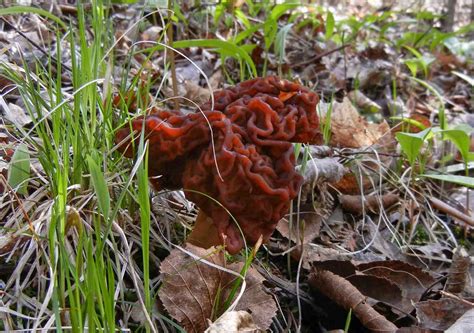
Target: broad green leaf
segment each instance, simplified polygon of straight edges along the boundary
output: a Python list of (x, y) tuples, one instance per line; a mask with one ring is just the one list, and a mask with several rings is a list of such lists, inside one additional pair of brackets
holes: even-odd
[(396, 138), (400, 144), (403, 152), (406, 156), (410, 164), (413, 165), (415, 161), (419, 154), (419, 152), (423, 144), (423, 140), (417, 137), (412, 136), (408, 133), (400, 132), (396, 134)]
[(407, 66), (410, 71), (412, 76), (415, 77), (416, 77), (418, 70), (418, 66), (419, 62), (418, 59), (412, 58), (411, 59), (407, 59), (402, 62)]
[(277, 20), (284, 14), (289, 10), (299, 7), (302, 4), (298, 1), (292, 1), (294, 2), (285, 3), (276, 5), (272, 10), (269, 17), (274, 20)]
[(294, 3), (289, 3), (279, 4), (274, 7), (266, 21), (265, 20), (263, 28), (264, 30), (264, 37), (266, 51), (270, 49), (271, 45), (275, 40), (275, 37), (278, 30), (278, 19), (286, 12), (292, 9), (299, 7), (300, 3), (296, 2)]
[(285, 43), (287, 35), (291, 28), (292, 28), (293, 24), (292, 25), (291, 23), (286, 25), (277, 33), (274, 45), (275, 54), (276, 54), (278, 58), (280, 63), (282, 63), (284, 59), (286, 54), (285, 51)]
[(172, 44), (174, 48), (202, 47), (214, 48), (218, 51), (222, 50), (228, 53), (226, 54), (231, 54), (235, 57), (239, 58), (245, 62), (249, 67), (255, 78), (257, 75), (257, 71), (254, 62), (246, 51), (234, 44), (229, 42), (216, 39), (196, 39), (192, 40), (187, 40), (177, 41)]
[(92, 157), (88, 155), (87, 160), (91, 176), (92, 184), (96, 193), (99, 209), (107, 220), (110, 210), (110, 197), (107, 185), (104, 174)]
[(467, 135), (472, 135), (470, 134), (474, 133), (474, 128), (469, 125), (470, 124), (464, 123), (463, 124), (459, 124), (454, 127), (453, 129), (464, 131)]
[(460, 56), (464, 56), (469, 57), (472, 53), (474, 50), (474, 41), (467, 41), (463, 39), (460, 39), (456, 37), (451, 37), (444, 40), (444, 45), (454, 54)]
[(8, 182), (11, 187), (16, 190), (16, 192), (23, 195), (27, 194), (27, 190), (28, 180), (30, 176), (30, 155), (27, 147), (24, 143), (17, 146), (17, 147), (12, 157), (9, 168), (8, 173)]
[(422, 130), (426, 129), (427, 127), (423, 124), (420, 122), (410, 118), (401, 117), (397, 116), (393, 116), (395, 117), (390, 117), (390, 119), (396, 120), (412, 125), (417, 127)]
[(139, 0), (112, 0), (112, 3), (117, 4), (133, 4), (137, 2)]
[(326, 40), (329, 40), (332, 36), (334, 32), (335, 21), (333, 15), (329, 10), (327, 14), (326, 25), (326, 29), (325, 36)]
[(467, 82), (472, 86), (474, 86), (474, 77), (469, 76), (465, 74), (455, 71), (453, 71), (451, 72), (461, 78)]
[(67, 25), (58, 17), (45, 10), (39, 8), (23, 6), (11, 6), (13, 7), (4, 8), (0, 8), (0, 16), (10, 15), (14, 14), (18, 14), (31, 13), (46, 17), (46, 18), (50, 19), (55, 22), (59, 25), (64, 29), (66, 30), (67, 29)]
[(251, 36), (257, 31), (262, 28), (263, 24), (257, 24), (248, 29), (243, 30), (243, 31), (236, 35), (234, 39), (232, 40), (234, 44), (238, 44), (245, 39)]
[(225, 10), (224, 3), (219, 3), (221, 4), (216, 5), (214, 13), (214, 25), (216, 25), (217, 26), (222, 15), (224, 14)]
[(420, 175), (424, 177), (425, 177), (453, 183), (461, 185), (468, 187), (474, 188), (474, 177), (461, 176), (455, 175), (447, 175), (427, 174)]
[(278, 24), (276, 20), (270, 18), (265, 21), (264, 26), (264, 37), (265, 49), (269, 51), (270, 47), (274, 40), (277, 32), (278, 26)]
[(468, 163), (470, 144), (470, 138), (468, 134), (464, 131), (459, 129), (449, 129), (451, 130), (446, 130), (442, 131), (444, 140), (448, 139), (455, 144), (455, 145), (461, 154), (464, 161)]
[(406, 45), (403, 46), (403, 47), (408, 50), (417, 58), (421, 58), (422, 56), (422, 54), (414, 48)]
[(441, 129), (446, 129), (447, 125), (445, 114), (444, 98), (441, 95), (434, 87), (427, 82), (423, 80), (421, 80), (415, 77), (411, 77), (410, 79), (422, 85), (423, 86), (435, 95), (438, 100), (440, 104), (440, 108), (438, 113), (440, 125)]
[(238, 20), (239, 19), (245, 27), (246, 29), (250, 29), (252, 26), (252, 25), (246, 15), (240, 9), (236, 9), (234, 12), (234, 13)]
[(152, 6), (160, 8), (167, 8), (168, 6), (168, 0), (147, 0), (146, 3), (148, 6)]
[(427, 129), (422, 131), (418, 133), (406, 133), (400, 132), (396, 134), (396, 138), (400, 144), (403, 152), (406, 156), (410, 164), (412, 166), (419, 155), (420, 150), (425, 140), (431, 133), (431, 129)]
[[(464, 163), (460, 163), (451, 165), (444, 167), (438, 169), (439, 172), (446, 173), (454, 173), (464, 171), (467, 169), (468, 170), (474, 169), (474, 162), (470, 161), (472, 162)], [(473, 154), (474, 156), (474, 153), (470, 153)]]
[(420, 11), (416, 13), (417, 20), (432, 20), (435, 18), (439, 17), (439, 15), (437, 15), (432, 12), (424, 10), (425, 11)]

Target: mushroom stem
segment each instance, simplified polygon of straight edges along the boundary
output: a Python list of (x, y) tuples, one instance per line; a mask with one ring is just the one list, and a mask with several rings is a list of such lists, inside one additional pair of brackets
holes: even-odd
[(195, 223), (195, 225), (192, 231), (187, 240), (187, 242), (205, 249), (215, 246), (222, 245), (222, 242), (219, 236), (216, 225), (213, 223), (212, 219), (205, 214), (202, 210), (199, 210)]

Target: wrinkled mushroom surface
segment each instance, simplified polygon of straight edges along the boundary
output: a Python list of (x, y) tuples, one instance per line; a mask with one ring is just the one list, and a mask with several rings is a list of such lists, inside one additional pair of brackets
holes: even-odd
[[(193, 202), (212, 219), (229, 252), (238, 252), (244, 245), (239, 228), (231, 216), (237, 221), (247, 241), (252, 244), (262, 235), (266, 241), (274, 230), (277, 223), (289, 210), (290, 201), (295, 198), (302, 183), (302, 178), (295, 170), (295, 160), (292, 142), (317, 143), (321, 142), (316, 106), (319, 100), (317, 94), (298, 84), (272, 76), (264, 78), (256, 78), (214, 93), (215, 105), (212, 111), (210, 102), (202, 107), (203, 112), (188, 114), (161, 110), (155, 114), (133, 120), (131, 126), (138, 137), (143, 127), (145, 136), (149, 141), (149, 174), (156, 189), (171, 189), (184, 188), (187, 198)], [(130, 125), (116, 132), (116, 142), (125, 142), (119, 149), (128, 157), (133, 157), (133, 146), (130, 141)]]

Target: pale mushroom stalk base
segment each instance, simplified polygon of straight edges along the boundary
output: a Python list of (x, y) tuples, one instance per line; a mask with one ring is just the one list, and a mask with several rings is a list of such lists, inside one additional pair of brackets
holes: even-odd
[(188, 243), (198, 246), (202, 248), (207, 249), (213, 246), (217, 246), (222, 245), (222, 241), (219, 236), (217, 228), (210, 217), (209, 217), (200, 209), (196, 218), (195, 225), (189, 236), (187, 240)]

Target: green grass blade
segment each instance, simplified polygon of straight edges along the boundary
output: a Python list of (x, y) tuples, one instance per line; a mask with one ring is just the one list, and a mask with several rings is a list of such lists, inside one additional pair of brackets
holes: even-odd
[(214, 48), (220, 51), (224, 51), (226, 54), (231, 55), (237, 56), (246, 63), (249, 67), (254, 77), (257, 77), (257, 72), (256, 67), (252, 59), (249, 54), (236, 45), (229, 42), (216, 39), (196, 39), (190, 40), (177, 41), (173, 43), (173, 47), (176, 48), (202, 47)]
[(109, 215), (110, 209), (110, 197), (106, 180), (103, 173), (97, 164), (91, 156), (87, 156), (87, 160), (91, 176), (92, 184), (96, 193), (98, 204), (100, 210), (104, 216), (105, 220), (107, 220)]
[(425, 177), (453, 183), (461, 185), (472, 188), (474, 188), (474, 178), (472, 177), (453, 175), (447, 175), (427, 174), (420, 175), (424, 177)]
[(67, 30), (67, 25), (58, 17), (45, 10), (39, 8), (23, 6), (14, 6), (6, 8), (1, 8), (0, 11), (0, 16), (29, 13), (35, 14), (46, 17), (47, 18), (53, 21), (59, 25), (64, 29)]

